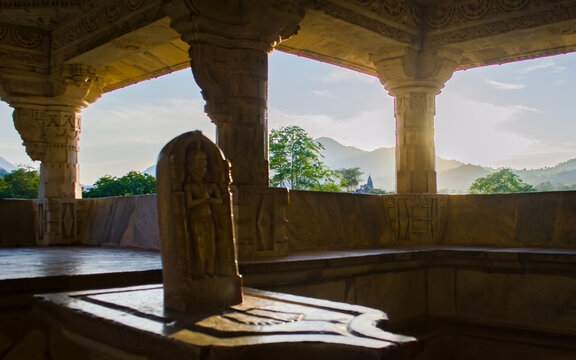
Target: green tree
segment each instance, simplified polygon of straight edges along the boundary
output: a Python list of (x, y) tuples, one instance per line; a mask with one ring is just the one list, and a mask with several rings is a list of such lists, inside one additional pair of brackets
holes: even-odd
[(38, 195), (38, 187), (40, 180), (40, 176), (38, 171), (30, 168), (20, 168), (0, 177), (0, 198), (14, 198), (35, 199)]
[(348, 192), (351, 192), (357, 187), (361, 180), (363, 173), (358, 166), (354, 168), (343, 168), (335, 171), (340, 174), (341, 178), (341, 186), (346, 187)]
[(319, 152), (324, 148), (320, 143), (316, 142), (301, 128), (297, 126), (282, 127), (278, 130), (273, 129), (270, 134), (269, 139), (269, 156), (271, 175), (271, 185), (298, 190), (306, 189), (311, 190), (335, 190), (338, 186), (333, 183), (333, 179), (338, 176), (335, 172), (329, 169), (321, 160), (322, 155)]
[(378, 195), (381, 194), (385, 194), (388, 192), (384, 191), (386, 190), (375, 188), (368, 190), (368, 194), (374, 194)]
[(135, 171), (131, 171), (119, 178), (108, 175), (103, 176), (96, 181), (93, 187), (82, 193), (84, 198), (93, 198), (117, 196), (124, 196), (148, 194), (156, 193), (156, 186), (155, 177), (150, 175)]
[(531, 184), (524, 183), (522, 179), (508, 168), (503, 168), (498, 171), (481, 178), (476, 179), (470, 187), (469, 192), (473, 194), (504, 193), (533, 192), (535, 190)]

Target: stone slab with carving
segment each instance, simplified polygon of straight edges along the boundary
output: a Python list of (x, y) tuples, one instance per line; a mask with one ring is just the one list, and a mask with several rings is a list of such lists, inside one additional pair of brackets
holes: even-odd
[(37, 304), (43, 313), (59, 323), (68, 337), (89, 349), (94, 356), (109, 359), (161, 359), (175, 358), (198, 359), (258, 359), (262, 358), (291, 359), (295, 357), (321, 359), (412, 359), (416, 349), (415, 338), (395, 334), (382, 330), (388, 321), (386, 315), (381, 311), (360, 306), (244, 288), (244, 300), (242, 304), (232, 306), (223, 311), (190, 314), (165, 310), (163, 302), (163, 290), (161, 284), (135, 287), (74, 292), (36, 296)]
[(230, 186), (231, 182), (229, 164), (218, 147), (198, 131), (192, 131), (181, 135), (175, 138), (164, 147), (159, 155), (157, 167), (157, 185), (158, 217), (160, 233), (166, 307), (181, 311), (196, 311), (203, 309), (242, 303), (241, 280), (238, 271), (232, 217)]

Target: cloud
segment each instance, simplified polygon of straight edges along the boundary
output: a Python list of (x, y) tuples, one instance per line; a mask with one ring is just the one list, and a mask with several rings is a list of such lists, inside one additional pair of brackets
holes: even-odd
[(203, 110), (204, 102), (198, 99), (190, 99), (177, 98), (160, 101), (144, 103), (136, 107), (113, 107), (108, 104), (97, 102), (83, 112), (83, 126), (80, 142), (81, 183), (86, 184), (91, 184), (98, 178), (106, 174), (120, 176), (131, 170), (141, 171), (154, 164), (162, 147), (173, 138), (187, 131), (200, 130), (213, 141), (215, 137), (215, 127)]
[(504, 90), (517, 90), (525, 88), (526, 84), (516, 84), (499, 82), (495, 80), (488, 79), (484, 81), (494, 87), (494, 88)]
[(511, 105), (511, 108), (516, 110), (519, 112), (527, 112), (540, 113), (538, 114), (543, 113), (540, 109), (523, 105)]
[(525, 110), (515, 105), (501, 106), (475, 101), (455, 94), (450, 96), (446, 95), (438, 97), (437, 112), (435, 124), (436, 133), (435, 142), (438, 155), (446, 158), (457, 159), (464, 162), (487, 166), (500, 166), (501, 159), (513, 157), (523, 153), (536, 142), (513, 131), (507, 130), (506, 125), (514, 121)]
[(535, 60), (531, 62), (528, 63), (531, 64), (527, 66), (522, 69), (523, 72), (531, 72), (537, 70), (549, 68), (557, 66), (555, 62), (549, 59), (541, 59), (539, 60)]
[(500, 166), (506, 166), (518, 169), (534, 169), (549, 166), (553, 166), (561, 162), (576, 158), (576, 143), (572, 142), (562, 142), (554, 144), (547, 144), (540, 142), (536, 142), (527, 147), (522, 154), (506, 157), (499, 162)]
[(349, 117), (337, 117), (325, 114), (317, 113), (295, 113), (283, 111), (273, 107), (269, 111), (269, 129), (276, 129), (283, 126), (296, 125), (301, 127), (306, 130), (309, 135), (314, 138), (323, 137), (330, 137), (343, 144), (349, 146), (353, 146), (364, 150), (369, 151), (382, 147), (393, 147), (395, 143), (395, 124), (393, 110), (393, 101), (383, 102), (383, 105), (378, 110), (358, 112)]
[(360, 81), (366, 83), (376, 83), (380, 80), (376, 77), (345, 68), (334, 66), (321, 80), (328, 83), (335, 83), (345, 81)]
[(329, 91), (324, 89), (322, 90), (316, 90), (312, 91), (313, 94), (322, 97), (335, 98), (336, 96)]

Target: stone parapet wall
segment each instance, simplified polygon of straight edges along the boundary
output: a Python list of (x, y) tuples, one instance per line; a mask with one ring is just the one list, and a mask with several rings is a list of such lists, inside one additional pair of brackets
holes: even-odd
[(552, 248), (576, 248), (576, 192), (567, 191), (565, 192), (554, 192), (511, 194), (477, 195), (446, 195), (447, 202), (446, 226), (440, 244), (470, 246), (523, 247)]
[(103, 246), (160, 250), (156, 195), (139, 195), (141, 196), (118, 197), (91, 199), (85, 199), (86, 207), (86, 219), (79, 236), (79, 243), (94, 246)]
[[(289, 191), (286, 195), (270, 188), (265, 203), (261, 200), (245, 203), (253, 207), (254, 229), (241, 233), (259, 234), (265, 244), (265, 233), (271, 233), (275, 242), (286, 239), (286, 246), (265, 248), (263, 252), (254, 244), (248, 244), (244, 236), (239, 243), (239, 248), (251, 245), (250, 249), (239, 251), (241, 258), (282, 256), (303, 251), (386, 248), (404, 246), (478, 246), (512, 248), (576, 249), (576, 192), (557, 192), (485, 195), (370, 195), (301, 191)], [(159, 249), (156, 201), (156, 195), (75, 200), (82, 204), (76, 223), (77, 243), (89, 245), (152, 249)], [(41, 230), (38, 210), (32, 200), (4, 200), (0, 201), (0, 246), (33, 246)], [(268, 209), (274, 209), (272, 218)]]
[(290, 252), (313, 250), (376, 248), (440, 245), (549, 248), (566, 248), (571, 249), (576, 247), (576, 192), (556, 192), (482, 195), (365, 195), (296, 191), (290, 191), (286, 225)]

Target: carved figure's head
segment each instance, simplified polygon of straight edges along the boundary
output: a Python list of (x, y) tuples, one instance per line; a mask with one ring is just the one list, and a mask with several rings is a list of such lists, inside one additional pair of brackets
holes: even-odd
[(206, 153), (200, 150), (193, 150), (188, 153), (187, 159), (188, 175), (191, 180), (195, 182), (202, 182), (207, 172), (207, 157)]

